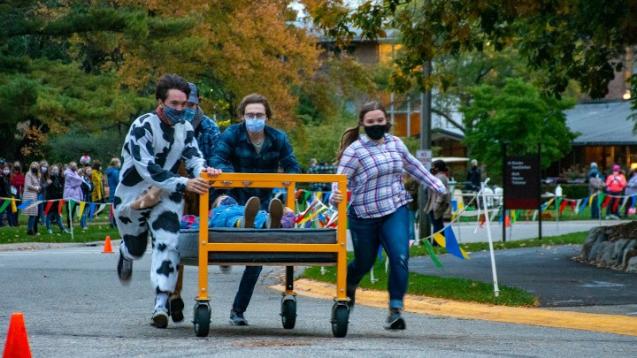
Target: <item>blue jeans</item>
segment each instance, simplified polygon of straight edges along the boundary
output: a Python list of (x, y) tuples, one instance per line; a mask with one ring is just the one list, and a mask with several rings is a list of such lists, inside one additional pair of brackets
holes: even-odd
[(262, 266), (246, 266), (237, 292), (234, 300), (232, 308), (234, 312), (241, 313), (245, 312), (250, 302), (256, 284), (259, 276), (262, 270)]
[(63, 233), (66, 230), (63, 224), (62, 219), (58, 212), (56, 210), (52, 209), (51, 209), (46, 216), (45, 221), (45, 223), (47, 230), (51, 230), (51, 222), (55, 222)]
[(39, 217), (37, 216), (28, 216), (27, 231), (28, 234), (36, 235), (34, 234), (38, 233), (38, 223)]
[(352, 211), (348, 216), (355, 258), (348, 266), (347, 279), (348, 288), (357, 287), (361, 280), (370, 270), (373, 266), (377, 257), (379, 246), (382, 245), (388, 256), (390, 270), (389, 274), (388, 287), (390, 299), (389, 304), (390, 308), (403, 308), (403, 299), (407, 289), (408, 279), (409, 242), (408, 234), (409, 230), (409, 214), (406, 206), (402, 206), (393, 213), (379, 218), (367, 219), (357, 217)]

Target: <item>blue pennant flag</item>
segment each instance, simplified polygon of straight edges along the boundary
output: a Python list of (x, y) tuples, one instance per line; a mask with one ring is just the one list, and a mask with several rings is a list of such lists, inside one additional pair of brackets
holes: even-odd
[(444, 234), (446, 241), (446, 248), (447, 252), (453, 255), (462, 259), (468, 259), (468, 255), (460, 248), (452, 228), (450, 224), (444, 228)]
[(34, 200), (25, 200), (27, 201), (23, 201), (21, 205), (18, 206), (18, 209), (23, 210), (27, 208), (33, 201)]

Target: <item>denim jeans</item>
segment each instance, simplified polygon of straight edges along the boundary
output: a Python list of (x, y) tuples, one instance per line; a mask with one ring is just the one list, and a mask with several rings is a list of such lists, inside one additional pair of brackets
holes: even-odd
[(32, 234), (36, 234), (38, 231), (38, 223), (39, 217), (37, 216), (28, 216), (27, 231), (27, 233)]
[(246, 266), (242, 278), (240, 282), (239, 288), (235, 297), (232, 308), (234, 312), (241, 313), (245, 312), (250, 302), (256, 284), (263, 267), (261, 266)]
[(388, 256), (390, 269), (389, 274), (388, 287), (390, 299), (389, 304), (390, 308), (403, 308), (403, 299), (407, 288), (408, 280), (409, 242), (408, 236), (409, 230), (409, 218), (407, 206), (402, 206), (393, 213), (379, 218), (366, 219), (357, 217), (352, 211), (348, 216), (355, 258), (348, 266), (347, 277), (348, 288), (357, 287), (364, 275), (368, 273), (373, 266), (377, 257), (379, 246), (382, 245)]
[(63, 233), (66, 230), (63, 224), (61, 216), (59, 214), (56, 210), (50, 210), (45, 219), (45, 223), (47, 230), (47, 231), (51, 230), (51, 222), (55, 222)]

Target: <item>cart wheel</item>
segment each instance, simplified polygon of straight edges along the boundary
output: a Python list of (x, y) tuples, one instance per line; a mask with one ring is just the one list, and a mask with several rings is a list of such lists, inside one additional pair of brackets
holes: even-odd
[(211, 311), (210, 307), (208, 303), (196, 303), (194, 307), (193, 321), (195, 334), (199, 337), (204, 337), (208, 336), (209, 332), (211, 315)]
[(333, 335), (336, 337), (344, 337), (347, 335), (349, 314), (349, 309), (345, 303), (335, 303), (332, 309), (332, 318), (331, 322)]
[(292, 329), (295, 327), (296, 317), (296, 298), (293, 296), (284, 296), (281, 302), (281, 318), (282, 324), (285, 329)]

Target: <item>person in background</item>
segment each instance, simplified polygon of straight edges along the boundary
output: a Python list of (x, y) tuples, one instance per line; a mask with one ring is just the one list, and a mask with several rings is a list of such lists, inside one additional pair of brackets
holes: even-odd
[(95, 189), (93, 185), (92, 178), (92, 169), (90, 166), (86, 166), (82, 171), (81, 176), (83, 181), (81, 185), (82, 191), (82, 197), (85, 204), (85, 208), (82, 213), (80, 221), (80, 225), (83, 230), (87, 230), (88, 228), (87, 220), (89, 209), (88, 211), (89, 206), (92, 201), (92, 194)]
[[(30, 201), (34, 202), (38, 200), (38, 194), (41, 190), (40, 181), (40, 171), (38, 162), (32, 162), (29, 171), (25, 177), (25, 188), (23, 198), (24, 202)], [(35, 203), (28, 206), (24, 209), (24, 214), (28, 216), (27, 235), (39, 235), (38, 228), (38, 205)]]
[(91, 157), (89, 156), (87, 152), (84, 152), (79, 161), (79, 162), (81, 166), (85, 166), (90, 165), (91, 161)]
[(44, 214), (46, 192), (48, 187), (50, 183), (50, 177), (48, 169), (49, 169), (49, 165), (46, 160), (42, 160), (39, 164), (40, 168), (40, 185), (41, 189), (38, 195), (38, 201), (41, 201), (38, 207), (38, 217), (40, 224), (45, 224), (46, 218)]
[(625, 176), (621, 172), (621, 167), (615, 163), (612, 168), (612, 173), (606, 177), (606, 185), (607, 193), (612, 197), (607, 208), (607, 212), (606, 219), (619, 219), (619, 203), (621, 200), (620, 195), (621, 197), (626, 186), (626, 180)]
[(596, 162), (591, 162), (590, 164), (590, 168), (587, 177), (589, 178), (594, 176), (597, 177), (601, 177), (601, 174), (598, 168), (598, 166)]
[(103, 203), (105, 198), (104, 187), (104, 176), (102, 170), (101, 161), (95, 160), (92, 165), (92, 168), (90, 178), (92, 185), (93, 191), (92, 189), (91, 197), (89, 201), (97, 203)]
[(589, 183), (589, 192), (590, 196), (595, 195), (591, 203), (591, 218), (596, 220), (600, 218), (600, 204), (597, 196), (604, 189), (605, 185), (604, 181), (601, 177), (599, 172), (597, 169), (597, 165), (593, 162), (591, 165), (591, 170), (589, 170), (589, 175), (588, 179)]
[(451, 195), (448, 191), (449, 186), (448, 183), (448, 169), (445, 162), (441, 160), (437, 160), (432, 163), (431, 175), (432, 174), (442, 182), (446, 190), (446, 193), (441, 193), (431, 188), (428, 189), (427, 201), (424, 212), (431, 217), (433, 228), (433, 232), (440, 232), (444, 235), (441, 231), (444, 225), (444, 216), (451, 204)]
[(634, 208), (632, 213), (630, 209), (634, 207), (635, 203), (637, 203), (637, 170), (632, 169), (629, 174), (629, 178), (625, 190), (625, 195), (628, 196), (627, 203), (625, 207), (625, 214), (626, 216), (630, 215), (634, 215)]
[[(59, 200), (63, 198), (64, 186), (64, 182), (60, 172), (60, 168), (56, 165), (52, 165), (49, 171), (50, 173), (49, 184), (46, 191), (45, 199), (48, 201)], [(52, 234), (51, 223), (55, 222), (63, 233), (69, 233), (64, 226), (58, 210), (59, 201), (54, 201), (46, 215), (45, 222), (48, 234)]]
[[(108, 167), (105, 172), (107, 179), (107, 184), (109, 189), (108, 194), (108, 198), (110, 204), (113, 205), (115, 194), (116, 189), (119, 182), (120, 171), (121, 163), (119, 158), (112, 158)], [(109, 217), (111, 221), (111, 227), (116, 228), (116, 222), (113, 213), (114, 212), (112, 206), (111, 207)]]
[(482, 178), (481, 179), (482, 174), (480, 169), (478, 166), (478, 160), (474, 159), (470, 161), (471, 165), (471, 166), (468, 172), (467, 179), (467, 181), (471, 183), (471, 190), (476, 191), (476, 192), (480, 190)]
[(107, 168), (105, 173), (107, 178), (107, 184), (109, 188), (109, 202), (112, 204), (115, 196), (115, 191), (119, 182), (119, 179), (121, 163), (119, 158), (112, 158), (110, 162), (109, 167)]
[(71, 219), (77, 209), (77, 206), (83, 197), (82, 186), (83, 179), (78, 172), (78, 167), (76, 162), (73, 161), (68, 164), (68, 168), (64, 172), (64, 184), (63, 199), (68, 202), (70, 200), (74, 201), (73, 209), (71, 211), (71, 204), (67, 202), (67, 208), (68, 212), (67, 219), (67, 226), (71, 229)]
[[(22, 172), (21, 163), (18, 161), (14, 161), (13, 167), (10, 179), (11, 191), (15, 198), (18, 200), (22, 199), (23, 191), (24, 191), (25, 177)], [(19, 210), (14, 213), (9, 210), (10, 214), (10, 219), (13, 226), (19, 226)]]
[[(10, 178), (10, 170), (9, 166), (4, 159), (0, 159), (0, 199), (0, 203), (2, 203), (6, 200), (12, 197), (11, 191)], [(5, 226), (3, 218), (7, 216), (7, 224), (10, 225), (8, 213), (12, 210), (8, 206), (0, 215), (0, 227)]]

